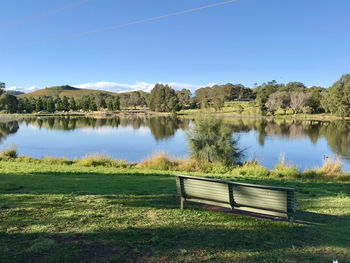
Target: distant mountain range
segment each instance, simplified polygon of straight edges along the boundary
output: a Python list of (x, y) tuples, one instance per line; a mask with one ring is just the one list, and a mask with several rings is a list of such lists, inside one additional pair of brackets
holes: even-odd
[(71, 86), (66, 85), (64, 86), (58, 86), (46, 88), (32, 92), (18, 95), (18, 97), (23, 98), (27, 98), (34, 97), (32, 98), (45, 97), (58, 97), (63, 98), (64, 96), (69, 97), (74, 97), (74, 99), (79, 99), (85, 96), (94, 95), (92, 96), (101, 95), (111, 95), (116, 97), (117, 93), (106, 91), (101, 90), (83, 89), (76, 88)]

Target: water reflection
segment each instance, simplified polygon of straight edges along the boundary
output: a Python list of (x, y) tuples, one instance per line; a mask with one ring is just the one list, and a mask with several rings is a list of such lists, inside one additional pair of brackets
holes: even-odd
[(94, 128), (109, 127), (118, 128), (119, 126), (124, 127), (131, 127), (136, 130), (142, 127), (148, 127), (156, 141), (171, 138), (178, 129), (187, 130), (191, 120), (172, 117), (160, 116), (162, 117), (143, 118), (139, 117), (127, 118), (119, 118), (119, 117), (104, 119), (106, 118), (70, 118), (58, 117), (36, 118), (29, 118), (23, 121), (27, 125), (31, 124), (40, 127), (38, 128), (43, 128), (55, 130), (63, 130), (67, 131), (82, 128), (86, 128), (90, 127)]
[(0, 124), (0, 142), (2, 142), (7, 136), (11, 134), (15, 134), (18, 130), (19, 129), (19, 125), (17, 121), (9, 121), (11, 122), (1, 123)]
[[(271, 140), (280, 148), (275, 150), (277, 155), (288, 147), (296, 148), (291, 150), (295, 152), (303, 150), (301, 141), (305, 142), (309, 141), (311, 145), (315, 145), (320, 155), (326, 153), (325, 146), (321, 143), (325, 142), (328, 147), (328, 151), (339, 155), (344, 159), (350, 161), (350, 122), (345, 120), (325, 121), (304, 121), (282, 120), (252, 119), (226, 119), (234, 133), (246, 134), (246, 138), (245, 143), (256, 146), (256, 151), (261, 151), (262, 148), (265, 153), (270, 146), (271, 149)], [(27, 126), (37, 127), (42, 130), (53, 130), (58, 132), (67, 131), (71, 132), (85, 129), (94, 130), (109, 129), (120, 130), (123, 126), (135, 131), (148, 131), (156, 142), (169, 141), (174, 140), (175, 133), (179, 130), (182, 131), (181, 136), (177, 138), (177, 145), (181, 141), (182, 150), (186, 148), (185, 137), (183, 131), (187, 130), (191, 124), (191, 120), (187, 119), (161, 116), (162, 117), (145, 118), (141, 117), (125, 118), (80, 118), (74, 117), (69, 118), (61, 117), (30, 118), (20, 122), (12, 121), (4, 123), (0, 123), (0, 143), (4, 145), (4, 140), (11, 134), (15, 134), (21, 129), (22, 125)], [(146, 145), (149, 140), (148, 137), (143, 139), (142, 143)], [(51, 136), (49, 135), (39, 134), (36, 131), (37, 136)], [(126, 145), (130, 139), (130, 137), (124, 141)], [(79, 146), (81, 151), (85, 150), (83, 146)], [(17, 143), (18, 137), (13, 142)], [(275, 149), (269, 150), (270, 154)], [(84, 145), (84, 141), (81, 141), (81, 145)], [(152, 154), (149, 152), (142, 155)], [(265, 145), (269, 141), (269, 146)], [(254, 134), (253, 138), (250, 133)]]

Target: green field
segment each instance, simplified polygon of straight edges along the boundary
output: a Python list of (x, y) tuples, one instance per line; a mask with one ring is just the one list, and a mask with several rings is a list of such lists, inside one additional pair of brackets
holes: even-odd
[(295, 227), (291, 229), (287, 222), (272, 221), (206, 210), (197, 205), (187, 205), (185, 210), (180, 211), (176, 191), (175, 180), (170, 172), (146, 170), (137, 168), (87, 167), (76, 165), (57, 165), (42, 163), (29, 163), (14, 161), (0, 161), (0, 262), (331, 262), (335, 259), (342, 263), (350, 261), (350, 183), (320, 180), (301, 180), (223, 175), (216, 175), (222, 178), (245, 182), (291, 187), (295, 188), (297, 200), (299, 204)]

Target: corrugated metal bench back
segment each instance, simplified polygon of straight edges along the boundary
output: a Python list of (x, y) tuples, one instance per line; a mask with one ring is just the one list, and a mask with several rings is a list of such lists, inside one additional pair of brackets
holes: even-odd
[(179, 193), (181, 197), (181, 207), (183, 207), (183, 202), (185, 201), (196, 202), (230, 208), (232, 209), (257, 213), (274, 216), (290, 218), (294, 212), (294, 191), (292, 188), (288, 188), (269, 186), (239, 183), (231, 181), (220, 180), (182, 175), (176, 175), (177, 187)]

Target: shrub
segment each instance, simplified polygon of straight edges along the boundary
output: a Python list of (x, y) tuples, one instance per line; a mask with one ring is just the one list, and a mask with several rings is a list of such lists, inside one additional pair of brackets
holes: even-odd
[(238, 149), (238, 139), (233, 137), (231, 128), (220, 118), (216, 118), (209, 114), (197, 116), (193, 126), (187, 134), (187, 138), (189, 149), (191, 156), (197, 160), (201, 167), (209, 163), (219, 163), (228, 167), (239, 161), (242, 156), (242, 151)]
[(10, 148), (3, 150), (0, 154), (0, 158), (1, 160), (5, 160), (16, 159), (17, 157), (17, 151), (15, 146), (11, 146)]
[(157, 152), (159, 153), (154, 153), (149, 159), (143, 160), (137, 165), (137, 166), (141, 168), (145, 168), (159, 170), (171, 170), (177, 167), (177, 162), (169, 159), (167, 154), (163, 152)]
[(28, 156), (24, 156), (23, 155), (19, 156), (16, 160), (17, 162), (26, 163), (40, 163), (41, 161), (41, 160), (33, 158), (34, 157)]
[(301, 176), (300, 172), (297, 168), (292, 165), (292, 163), (286, 164), (284, 155), (282, 155), (279, 161), (270, 172), (272, 176), (284, 177), (293, 178), (299, 177)]
[(336, 157), (336, 159), (330, 158), (325, 159), (321, 168), (316, 168), (308, 170), (305, 170), (302, 175), (303, 177), (312, 179), (310, 178), (329, 177), (344, 176), (348, 175), (342, 172), (342, 165), (341, 161), (339, 157)]
[(187, 158), (189, 159), (178, 160), (177, 169), (177, 170), (181, 171), (190, 172), (196, 172), (200, 171), (200, 168), (198, 162), (193, 158)]
[(113, 167), (117, 167), (117, 161), (113, 160), (112, 158), (105, 155), (106, 154), (101, 154), (95, 153), (97, 154), (93, 154), (87, 155), (85, 156), (80, 159), (76, 159), (72, 162), (78, 165), (87, 166), (102, 166)]
[(239, 166), (233, 169), (232, 172), (234, 173), (238, 173), (238, 175), (243, 175), (255, 177), (256, 176), (265, 176), (263, 177), (269, 176), (269, 171), (255, 160), (249, 160), (245, 162), (244, 162), (242, 166)]
[(47, 156), (43, 158), (42, 157), (42, 162), (50, 164), (65, 165), (69, 165), (73, 163), (74, 162), (64, 157), (57, 158), (55, 157)]
[(333, 176), (338, 174), (342, 172), (342, 164), (340, 159), (337, 155), (336, 159), (330, 158), (330, 157), (324, 160), (321, 170), (326, 176)]

